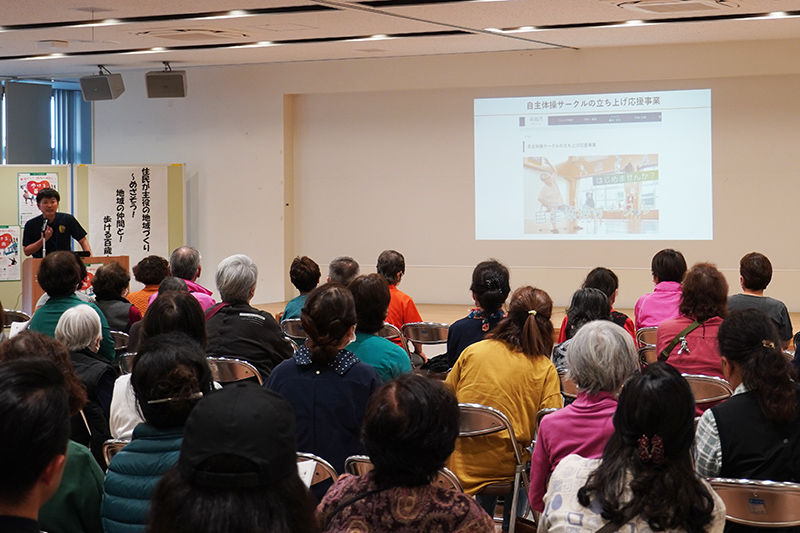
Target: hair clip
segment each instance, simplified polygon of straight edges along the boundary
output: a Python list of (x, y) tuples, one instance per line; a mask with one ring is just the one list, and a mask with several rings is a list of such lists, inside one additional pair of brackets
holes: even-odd
[(762, 340), (761, 343), (763, 347), (773, 349), (775, 348), (775, 344), (771, 341), (766, 340)]
[(160, 399), (156, 399), (147, 401), (148, 404), (156, 404), (165, 403), (173, 401), (185, 401), (199, 399), (203, 397), (203, 392), (197, 392), (185, 397), (171, 397)]
[(530, 315), (534, 315), (534, 317), (537, 313), (537, 311), (535, 310), (529, 310), (528, 313)]
[(658, 466), (664, 464), (665, 460), (663, 438), (657, 434), (650, 438), (644, 435), (638, 439), (638, 452), (640, 460), (645, 464), (651, 462)]

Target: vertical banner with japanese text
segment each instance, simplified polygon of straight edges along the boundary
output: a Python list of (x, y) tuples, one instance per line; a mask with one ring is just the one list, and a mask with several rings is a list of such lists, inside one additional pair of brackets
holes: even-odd
[(168, 206), (167, 165), (144, 165), (140, 166), (89, 166), (88, 202), (89, 210), (89, 241), (95, 256), (115, 256), (126, 255), (130, 257), (130, 264), (134, 265), (144, 257), (152, 254), (167, 257), (169, 253), (168, 232)]
[(19, 246), (20, 236), (20, 226), (0, 226), (0, 281), (9, 281), (20, 280), (20, 250)]

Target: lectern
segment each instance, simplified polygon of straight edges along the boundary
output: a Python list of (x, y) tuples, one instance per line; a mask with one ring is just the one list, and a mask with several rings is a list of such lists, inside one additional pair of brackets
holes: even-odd
[[(23, 261), (22, 266), (22, 310), (29, 315), (32, 315), (37, 301), (45, 293), (39, 284), (37, 276), (40, 265), (43, 259), (39, 258), (28, 258)], [(98, 257), (87, 257), (81, 258), (87, 266), (91, 265), (104, 264), (116, 261), (125, 269), (129, 271), (129, 256), (102, 256)]]

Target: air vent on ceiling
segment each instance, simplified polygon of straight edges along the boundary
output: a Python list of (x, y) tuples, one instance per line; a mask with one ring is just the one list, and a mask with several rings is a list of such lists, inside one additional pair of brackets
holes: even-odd
[(670, 14), (692, 12), (702, 12), (717, 11), (740, 7), (737, 2), (722, 0), (603, 0), (620, 8), (648, 13), (661, 14)]
[(161, 29), (138, 32), (135, 35), (145, 37), (153, 37), (185, 41), (212, 40), (226, 40), (239, 39), (249, 37), (249, 35), (243, 32), (228, 30), (189, 28), (170, 28), (166, 29)]

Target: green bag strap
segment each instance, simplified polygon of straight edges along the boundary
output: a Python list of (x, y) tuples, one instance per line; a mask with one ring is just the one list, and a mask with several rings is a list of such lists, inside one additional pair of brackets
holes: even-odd
[(693, 331), (701, 325), (701, 323), (697, 321), (694, 321), (674, 337), (671, 341), (659, 355), (658, 360), (661, 361), (667, 361), (669, 355), (674, 347), (684, 338)]

